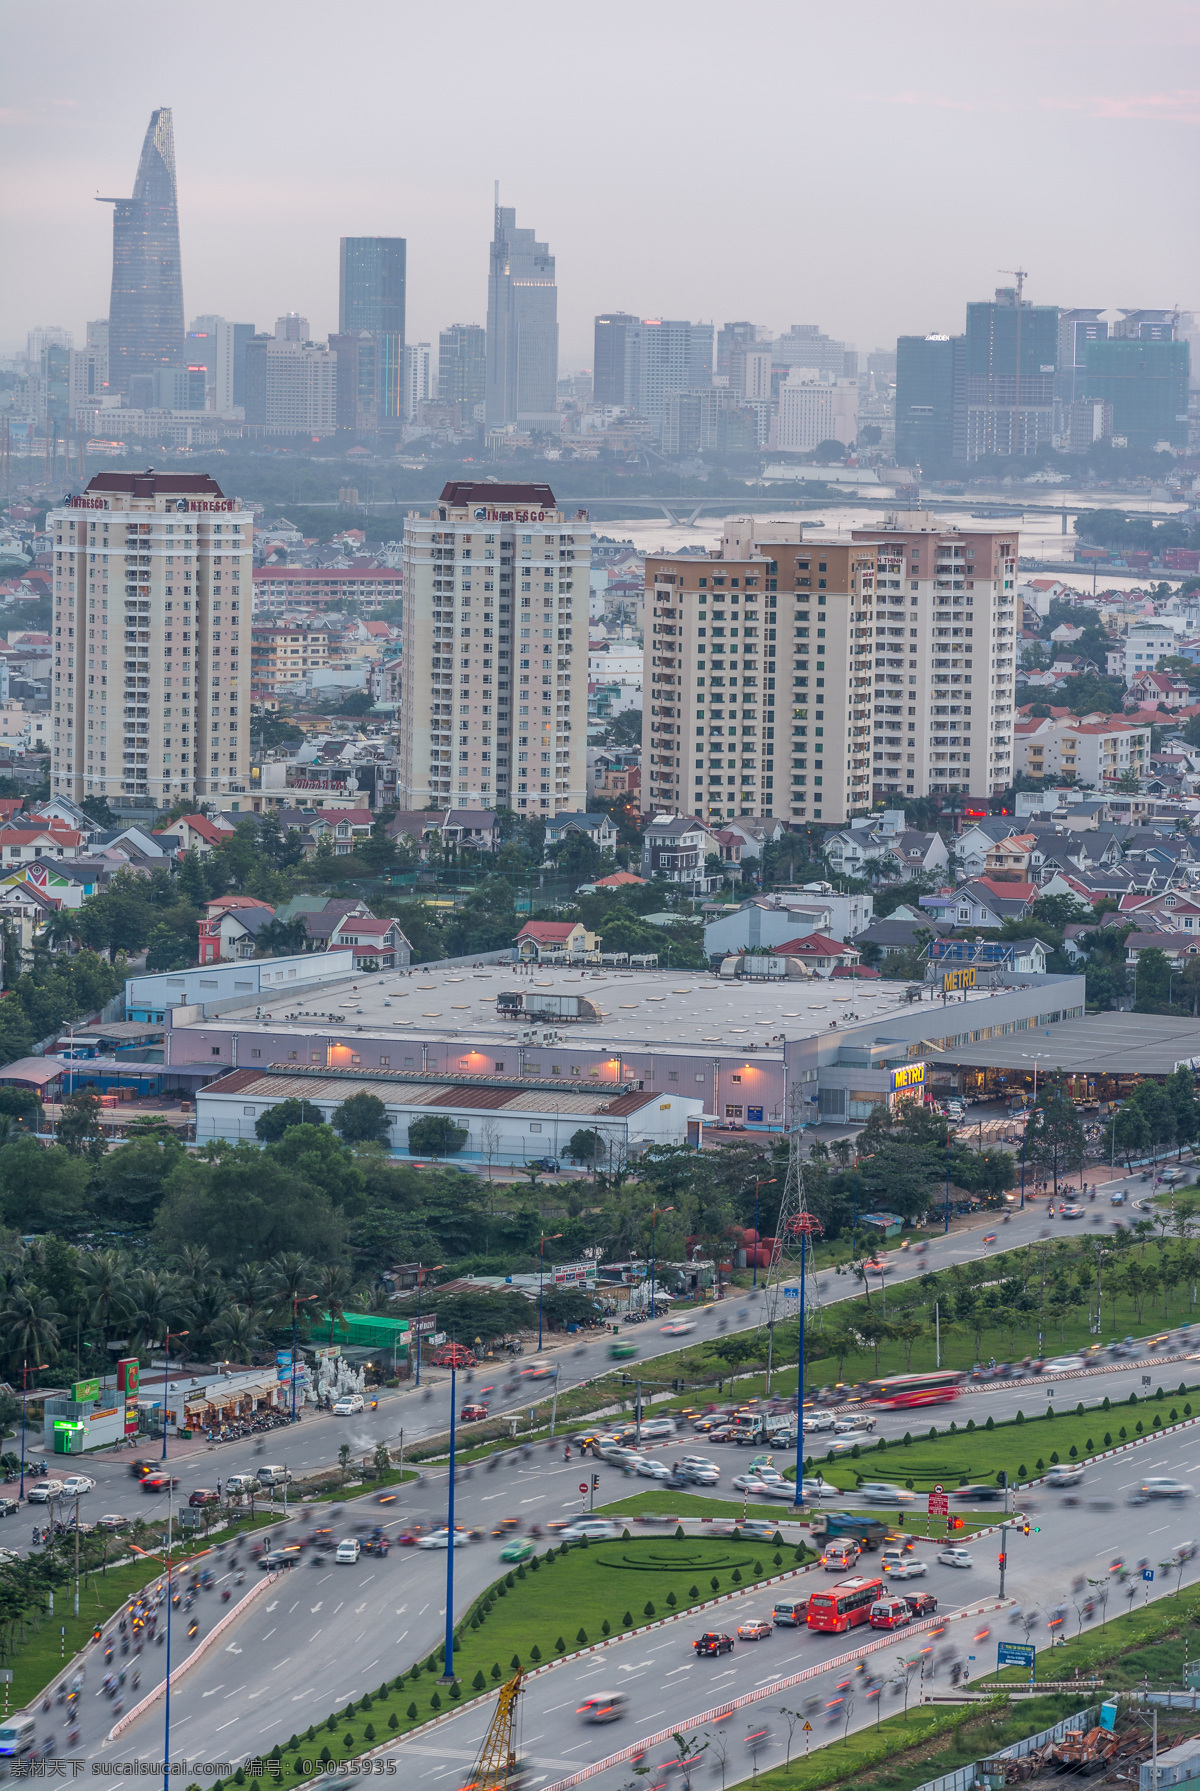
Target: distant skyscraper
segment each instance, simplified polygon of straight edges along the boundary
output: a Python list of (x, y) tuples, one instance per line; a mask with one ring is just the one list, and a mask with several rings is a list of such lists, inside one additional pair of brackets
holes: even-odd
[(1034, 306), (1027, 300), (1018, 301), (1016, 289), (997, 289), (993, 301), (968, 303), (966, 313), (965, 370), (966, 458), (970, 461), (994, 455), (1030, 454), (1050, 445), (1053, 432), (1054, 389), (1058, 355), (1059, 313), (1057, 306)]
[(1187, 446), (1190, 349), (1188, 342), (1131, 336), (1091, 342), (1086, 349), (1086, 369), (1081, 377), (1082, 399), (1111, 407), (1111, 433), (1124, 438), (1132, 448), (1153, 449), (1162, 441), (1179, 448)]
[(41, 326), (27, 333), (27, 360), (30, 371), (35, 373), (40, 370), (44, 351), (51, 346), (60, 347), (69, 350), (73, 349), (73, 331), (62, 326)]
[(956, 369), (960, 382), (965, 339), (936, 333), (925, 336), (903, 336), (898, 339), (896, 354), (895, 445), (897, 461), (904, 467), (933, 465), (954, 455)]
[(658, 425), (661, 421), (666, 397), (672, 392), (705, 390), (712, 385), (713, 326), (683, 320), (647, 319), (625, 314), (604, 314), (595, 320), (594, 396), (598, 403), (617, 405)]
[(277, 317), (274, 334), (276, 340), (302, 343), (310, 340), (309, 319), (298, 312), (293, 311)]
[(109, 323), (109, 379), (111, 391), (127, 395), (132, 376), (153, 373), (160, 367), (182, 365), (184, 358), (184, 319), (172, 115), (168, 107), (153, 112), (143, 144), (132, 198), (103, 198), (98, 202), (114, 204), (113, 268)]
[(1078, 308), (1060, 311), (1057, 344), (1056, 398), (1061, 406), (1068, 406), (1081, 396), (1083, 371), (1086, 367), (1087, 347), (1090, 342), (1108, 339), (1108, 323), (1101, 320), (1100, 308)]
[(497, 206), (489, 260), (487, 350), (486, 421), (491, 429), (508, 425), (558, 428), (557, 391), (558, 337), (555, 262), (546, 243), (536, 242), (533, 231), (515, 227), (516, 209)]
[(417, 343), (406, 346), (403, 351), (403, 369), (402, 382), (404, 419), (409, 422), (418, 421), (421, 405), (431, 397), (432, 352), (430, 343)]
[(438, 398), (445, 403), (457, 403), (464, 407), (464, 421), (471, 422), (475, 406), (484, 403), (486, 382), (486, 332), (482, 326), (473, 325), (453, 325), (440, 333), (438, 355)]
[[(188, 362), (204, 362), (209, 372), (209, 385), (214, 394), (214, 408), (218, 414), (227, 414), (245, 402), (245, 347), (255, 334), (253, 323), (235, 323), (215, 314), (204, 314), (192, 320), (188, 337)], [(197, 350), (196, 337), (210, 337), (207, 349)]]
[(340, 239), (339, 274), (339, 336), (368, 335), (377, 340), (375, 412), (380, 421), (398, 421), (403, 415), (403, 367), (406, 315), (406, 239), (395, 237), (349, 237)]
[(626, 340), (628, 329), (641, 321), (633, 314), (613, 313), (596, 316), (594, 324), (593, 397), (596, 405), (621, 407), (626, 403)]

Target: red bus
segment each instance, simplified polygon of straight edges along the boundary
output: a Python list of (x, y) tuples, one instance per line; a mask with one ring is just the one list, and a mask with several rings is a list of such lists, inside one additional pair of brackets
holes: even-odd
[(906, 1409), (951, 1401), (960, 1396), (966, 1375), (961, 1371), (945, 1370), (934, 1372), (896, 1375), (869, 1382), (863, 1396), (866, 1401), (885, 1409)]
[(888, 1594), (883, 1579), (855, 1576), (840, 1582), (827, 1592), (815, 1591), (809, 1596), (806, 1617), (807, 1628), (815, 1630), (843, 1633), (855, 1626), (869, 1622), (872, 1603)]

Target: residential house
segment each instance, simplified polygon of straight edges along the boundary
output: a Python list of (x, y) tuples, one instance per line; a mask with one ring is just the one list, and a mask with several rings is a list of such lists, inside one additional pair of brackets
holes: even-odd
[(735, 833), (741, 836), (743, 844), (740, 856), (742, 861), (761, 859), (765, 845), (777, 843), (785, 837), (788, 831), (781, 820), (771, 817), (743, 817), (727, 819), (723, 824), (722, 831)]
[(477, 850), (495, 852), (502, 842), (499, 822), (494, 810), (464, 809), (398, 811), (385, 825), (385, 835), (397, 842), (407, 841), (425, 859), (444, 845), (468, 845)]
[(716, 833), (722, 865), (740, 867), (742, 861), (745, 843), (744, 836), (731, 830), (720, 828)]
[(597, 936), (578, 922), (552, 922), (539, 920), (526, 922), (512, 943), (514, 960), (522, 963), (569, 962), (582, 960), (598, 950)]
[(590, 790), (592, 795), (606, 802), (613, 802), (624, 799), (633, 807), (638, 807), (641, 785), (641, 765), (635, 761), (618, 761), (599, 756), (590, 767)]
[(353, 808), (349, 809), (330, 809), (312, 817), (307, 824), (307, 830), (314, 842), (313, 853), (323, 839), (329, 839), (335, 856), (349, 856), (354, 850), (357, 842), (369, 837), (375, 817), (370, 809)]
[(818, 976), (829, 977), (837, 969), (857, 968), (861, 961), (861, 953), (857, 946), (836, 940), (820, 932), (813, 933), (786, 941), (772, 948), (775, 955), (797, 958)]
[(838, 876), (861, 877), (866, 863), (880, 859), (892, 844), (891, 839), (865, 827), (851, 827), (826, 833), (823, 841), (824, 853), (831, 868)]
[(919, 898), (919, 907), (935, 918), (956, 927), (970, 926), (979, 928), (998, 927), (1007, 919), (1024, 917), (1042, 891), (1034, 882), (992, 882), (984, 876), (964, 884), (957, 889)]
[(249, 958), (255, 955), (254, 939), (261, 926), (274, 917), (275, 910), (272, 905), (251, 897), (228, 894), (205, 904), (205, 914), (198, 926), (198, 964), (203, 965), (239, 958)]
[(1165, 709), (1173, 712), (1189, 706), (1191, 700), (1188, 679), (1177, 674), (1147, 669), (1136, 676), (1126, 693), (1125, 709)]
[(350, 946), (354, 952), (354, 968), (356, 972), (407, 967), (411, 961), (411, 947), (398, 921), (359, 915), (349, 915), (340, 919), (334, 929), (329, 942), (330, 950)]
[(301, 895), (291, 899), (276, 911), (276, 917), (281, 923), (288, 924), (298, 919), (303, 919), (306, 931), (304, 951), (322, 951), (329, 948), (335, 930), (346, 919), (356, 917), (369, 918), (371, 911), (366, 904), (353, 898)]
[(855, 937), (853, 942), (862, 952), (871, 947), (877, 947), (885, 959), (906, 954), (923, 948), (929, 938), (945, 930), (945, 925), (931, 916), (914, 919), (890, 917), (876, 920)]
[(1008, 817), (986, 817), (965, 827), (954, 843), (953, 850), (962, 874), (970, 879), (983, 875), (988, 853), (995, 844), (1018, 833), (1021, 829)]
[(1032, 834), (1013, 834), (994, 844), (985, 855), (984, 874), (990, 878), (1000, 876), (1002, 880), (1008, 878), (1017, 881), (1027, 880), (1032, 852), (1036, 843), (1036, 836)]
[(0, 867), (32, 862), (38, 859), (70, 859), (78, 856), (86, 843), (84, 835), (56, 820), (44, 824), (31, 817), (20, 817), (17, 821), (0, 827)]
[(1181, 932), (1148, 931), (1131, 933), (1126, 940), (1126, 967), (1135, 968), (1141, 953), (1149, 949), (1159, 950), (1175, 965), (1190, 957), (1200, 953), (1200, 940)]
[(659, 877), (700, 894), (710, 893), (721, 881), (720, 873), (705, 868), (708, 856), (719, 857), (719, 846), (714, 834), (704, 823), (695, 818), (676, 815), (658, 815), (645, 829), (642, 840), (641, 872), (648, 878)]
[(887, 847), (886, 856), (896, 862), (905, 879), (920, 875), (935, 875), (945, 872), (949, 864), (949, 853), (941, 834), (936, 831), (928, 832), (906, 829)]
[(606, 812), (587, 813), (573, 811), (558, 813), (545, 821), (545, 848), (547, 855), (570, 834), (581, 834), (592, 842), (601, 852), (615, 849), (618, 835), (610, 816)]
[(193, 848), (203, 857), (232, 836), (233, 828), (229, 822), (199, 814), (190, 814), (180, 818), (154, 833), (153, 838), (160, 843), (175, 842), (177, 849), (184, 852)]

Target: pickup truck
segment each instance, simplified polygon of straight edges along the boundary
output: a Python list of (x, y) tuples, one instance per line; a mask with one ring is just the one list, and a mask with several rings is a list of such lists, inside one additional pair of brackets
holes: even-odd
[(887, 1527), (879, 1520), (846, 1512), (830, 1511), (814, 1511), (810, 1524), (810, 1532), (814, 1540), (821, 1538), (826, 1544), (840, 1537), (854, 1542), (863, 1551), (878, 1549), (888, 1534)]

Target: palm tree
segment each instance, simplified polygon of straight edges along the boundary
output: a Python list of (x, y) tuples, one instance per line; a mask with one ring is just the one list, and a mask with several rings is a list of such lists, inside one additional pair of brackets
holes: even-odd
[(258, 1261), (241, 1262), (229, 1280), (234, 1299), (245, 1310), (252, 1320), (256, 1320), (256, 1315), (268, 1303), (271, 1292), (271, 1280), (266, 1270)]
[(114, 1318), (128, 1317), (131, 1307), (127, 1269), (121, 1256), (114, 1250), (103, 1250), (86, 1257), (82, 1265), (81, 1278), (84, 1298), (87, 1306), (88, 1322), (99, 1329), (102, 1342), (106, 1343), (110, 1326)]
[(216, 1270), (207, 1246), (189, 1244), (182, 1247), (174, 1259), (173, 1266), (191, 1291), (208, 1281)]
[(352, 1289), (352, 1278), (348, 1270), (341, 1264), (322, 1264), (318, 1270), (315, 1282), (315, 1290), (319, 1296), (319, 1301), (328, 1317), (330, 1329), (329, 1340), (332, 1344), (335, 1326), (342, 1320)]
[(223, 1353), (229, 1358), (249, 1363), (259, 1336), (258, 1328), (253, 1313), (236, 1303), (227, 1307), (213, 1328), (213, 1336)]
[(180, 1276), (170, 1272), (142, 1271), (130, 1285), (132, 1332), (131, 1342), (137, 1347), (164, 1341), (169, 1330), (178, 1335), (185, 1322), (187, 1291)]
[(229, 1311), (230, 1302), (224, 1284), (215, 1278), (193, 1286), (188, 1292), (187, 1313), (193, 1355), (210, 1353), (215, 1331)]
[(295, 1299), (304, 1297), (312, 1288), (315, 1271), (312, 1263), (299, 1252), (279, 1252), (265, 1266), (271, 1292), (273, 1309), (281, 1318), (285, 1315), (290, 1320)]
[(0, 1333), (11, 1363), (46, 1360), (57, 1349), (62, 1315), (52, 1298), (34, 1285), (17, 1284), (11, 1288), (0, 1311)]
[(37, 947), (55, 951), (79, 938), (80, 924), (79, 911), (63, 907), (48, 915), (36, 938)]

